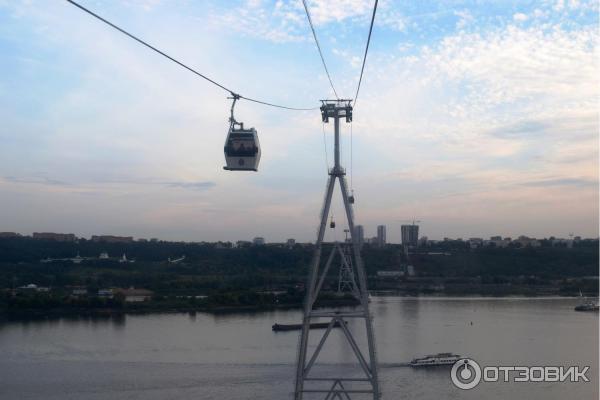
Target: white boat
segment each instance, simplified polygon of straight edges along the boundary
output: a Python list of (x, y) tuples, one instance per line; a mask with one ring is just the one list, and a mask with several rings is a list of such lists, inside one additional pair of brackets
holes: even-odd
[(424, 357), (420, 358), (416, 358), (411, 361), (410, 365), (414, 367), (431, 366), (441, 366), (452, 365), (462, 358), (460, 355), (456, 355), (451, 353), (439, 353), (434, 355), (428, 355)]
[(591, 300), (586, 297), (585, 298), (580, 290), (580, 299), (583, 301), (573, 309), (576, 311), (593, 311), (598, 312), (600, 307), (599, 306), (595, 301)]

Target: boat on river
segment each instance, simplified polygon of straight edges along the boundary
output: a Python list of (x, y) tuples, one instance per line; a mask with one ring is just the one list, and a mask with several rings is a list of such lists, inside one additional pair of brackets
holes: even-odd
[(424, 357), (420, 358), (415, 358), (410, 362), (410, 366), (414, 367), (437, 366), (450, 366), (454, 364), (463, 357), (456, 355), (452, 353), (439, 353), (434, 355), (428, 355)]
[(576, 306), (574, 308), (575, 311), (593, 311), (598, 312), (599, 310), (599, 305), (594, 301), (587, 298), (582, 295), (581, 290), (580, 293), (580, 297), (582, 300), (582, 302)]
[[(272, 325), (272, 331), (287, 331), (298, 330), (302, 329), (302, 324), (279, 324), (275, 323), (277, 324)], [(329, 326), (329, 322), (322, 323), (310, 323), (310, 329), (325, 329)], [(340, 327), (339, 321), (335, 321), (334, 327)]]

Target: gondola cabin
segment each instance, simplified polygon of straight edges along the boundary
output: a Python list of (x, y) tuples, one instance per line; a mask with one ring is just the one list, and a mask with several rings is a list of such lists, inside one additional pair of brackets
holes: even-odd
[(254, 128), (244, 129), (243, 123), (235, 123), (231, 125), (225, 144), (224, 149), (226, 164), (223, 168), (230, 171), (257, 171), (261, 155), (261, 151), (257, 133)]

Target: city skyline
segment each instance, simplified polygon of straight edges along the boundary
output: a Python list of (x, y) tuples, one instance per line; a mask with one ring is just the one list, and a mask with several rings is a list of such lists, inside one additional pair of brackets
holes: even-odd
[[(267, 237), (253, 235), (245, 238), (218, 240), (213, 241), (207, 240), (177, 240), (153, 236), (141, 237), (130, 235), (123, 236), (108, 234), (94, 234), (86, 236), (71, 232), (32, 232), (28, 233), (9, 231), (0, 231), (0, 238), (12, 237), (14, 235), (25, 237), (31, 237), (35, 239), (65, 241), (74, 241), (82, 239), (101, 242), (102, 241), (110, 242), (129, 243), (137, 241), (147, 241), (156, 240), (170, 242), (186, 242), (193, 243), (204, 242), (208, 243), (227, 242), (233, 243), (240, 242), (254, 243), (258, 240), (262, 243), (281, 243), (289, 245), (291, 243), (311, 243), (311, 240), (305, 241), (299, 240), (290, 236), (286, 236), (282, 239), (271, 239)], [(567, 235), (550, 235), (541, 237), (529, 236), (524, 234), (508, 235), (499, 234), (489, 236), (477, 235), (473, 235), (462, 237), (452, 237), (448, 236), (440, 237), (431, 237), (425, 234), (419, 234), (418, 240), (426, 239), (427, 241), (438, 242), (446, 240), (461, 240), (465, 241), (474, 240), (503, 240), (507, 239), (516, 240), (520, 238), (536, 239), (541, 240), (545, 239), (580, 240), (598, 240), (598, 236), (593, 237), (583, 236), (576, 233), (570, 233)], [(386, 229), (384, 244), (402, 244), (401, 235), (391, 240), (387, 240), (387, 226), (383, 225), (378, 225), (377, 227), (384, 226)], [(379, 239), (377, 236), (363, 236), (363, 241), (361, 244), (369, 243), (369, 240), (375, 239), (372, 245), (380, 246)], [(341, 241), (340, 237), (333, 238), (333, 240)], [(49, 238), (53, 235), (57, 235), (57, 239)], [(361, 224), (354, 228), (364, 228)], [(357, 237), (360, 243), (360, 231)]]
[[(258, 173), (233, 173), (221, 170), (230, 102), (224, 94), (64, 2), (0, 2), (0, 50), (3, 56), (0, 79), (0, 212), (1, 230), (21, 232), (72, 232), (86, 237), (99, 233), (193, 241), (242, 240), (259, 235), (271, 239), (313, 241), (325, 182), (327, 153), (331, 156), (331, 124), (325, 126), (328, 150), (324, 150), (320, 113), (277, 110), (242, 101), (236, 107), (239, 119), (258, 130), (263, 154)], [(475, 1), (411, 3), (382, 1), (358, 104), (354, 111), (352, 164), (349, 152), (349, 124), (342, 125), (342, 160), (354, 189), (356, 221), (367, 228), (386, 223), (389, 241), (400, 241), (400, 221), (417, 217), (429, 238), (491, 236), (567, 237), (572, 232), (584, 237), (598, 237), (598, 6), (596, 1), (511, 3), (496, 6)], [(81, 1), (86, 6), (245, 95), (293, 106), (319, 106), (318, 99), (332, 97), (300, 3), (264, 0), (172, 4), (155, 0), (123, 3)], [(343, 97), (355, 90), (372, 2), (359, 0), (351, 2), (309, 2), (332, 76)], [(334, 218), (343, 214), (341, 207), (333, 207)]]

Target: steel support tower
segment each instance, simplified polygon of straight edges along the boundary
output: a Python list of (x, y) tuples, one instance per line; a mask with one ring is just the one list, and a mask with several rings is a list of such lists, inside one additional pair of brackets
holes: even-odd
[(345, 292), (350, 292), (358, 299), (360, 299), (360, 293), (357, 288), (355, 276), (352, 259), (352, 249), (351, 245), (345, 244), (343, 248), (340, 249), (340, 266), (338, 284), (337, 293), (341, 294)]
[(348, 238), (349, 229), (345, 229), (345, 239), (343, 247), (340, 250), (340, 266), (337, 291), (339, 295), (345, 292), (349, 292), (354, 295), (357, 299), (360, 299), (360, 293), (357, 287), (353, 265), (352, 256), (352, 242)]
[[(328, 123), (331, 117), (334, 122), (334, 167), (330, 170), (323, 207), (321, 213), (315, 251), (311, 264), (306, 289), (302, 329), (299, 341), (294, 399), (320, 399), (331, 400), (336, 399), (369, 398), (376, 400), (380, 398), (377, 360), (372, 320), (369, 310), (369, 304), (366, 275), (360, 254), (360, 246), (355, 235), (353, 211), (345, 176), (345, 171), (340, 164), (340, 119), (344, 119), (347, 123), (352, 121), (352, 109), (351, 100), (322, 100), (321, 112), (323, 122)], [(325, 265), (321, 268), (321, 258), (324, 236), (336, 180), (339, 180), (340, 187), (351, 237), (357, 286), (354, 292), (360, 304), (352, 311), (318, 311), (314, 307), (326, 277), (335, 253), (339, 251), (343, 261), (346, 256), (336, 242)], [(310, 374), (318, 362), (318, 358), (333, 328), (338, 324), (355, 357), (360, 376), (350, 375), (346, 376), (342, 373), (330, 376)], [(314, 349), (309, 349), (310, 324), (320, 319), (329, 319), (329, 325)], [(347, 325), (349, 319), (361, 320), (366, 334), (366, 343), (361, 344), (355, 339), (355, 335)]]

